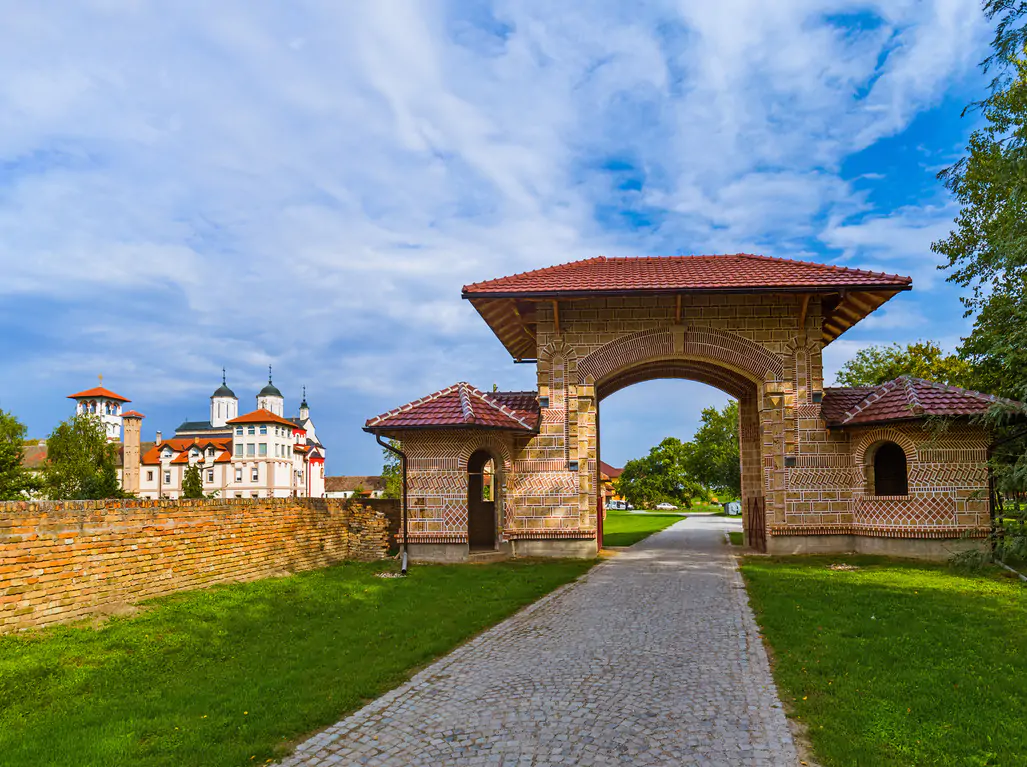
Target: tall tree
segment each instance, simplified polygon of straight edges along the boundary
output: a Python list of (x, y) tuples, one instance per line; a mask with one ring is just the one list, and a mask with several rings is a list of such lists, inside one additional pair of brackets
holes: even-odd
[(43, 489), (48, 498), (59, 500), (80, 500), (114, 498), (123, 497), (116, 473), (117, 446), (107, 440), (105, 429), (100, 419), (94, 416), (82, 414), (74, 416), (58, 425), (47, 440), (47, 459), (43, 469)]
[(13, 414), (0, 410), (0, 501), (21, 499), (36, 486), (35, 479), (23, 464), (26, 428)]
[[(392, 452), (383, 448), (383, 461), (382, 478), (384, 486), (383, 493), (384, 498), (398, 499), (402, 497), (402, 472), (400, 459)], [(394, 440), (390, 443), (401, 451), (402, 447), (399, 441)]]
[(973, 370), (969, 362), (954, 354), (945, 354), (939, 345), (932, 341), (918, 341), (904, 346), (895, 343), (886, 346), (880, 345), (863, 348), (843, 365), (837, 376), (838, 383), (844, 386), (875, 386), (903, 375), (909, 375), (955, 386), (969, 386), (974, 384)]
[(182, 497), (189, 499), (201, 499), (205, 497), (203, 490), (201, 470), (198, 465), (191, 465), (186, 468), (183, 476), (182, 489)]
[(692, 441), (686, 457), (686, 467), (691, 477), (707, 488), (741, 497), (739, 437), (739, 417), (738, 402), (732, 401), (722, 409), (711, 407), (704, 408), (701, 415), (701, 424)]

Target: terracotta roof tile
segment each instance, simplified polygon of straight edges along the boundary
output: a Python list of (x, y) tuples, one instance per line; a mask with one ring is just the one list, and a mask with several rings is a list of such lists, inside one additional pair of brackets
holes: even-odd
[(626, 258), (596, 257), (467, 285), (463, 289), (464, 296), (583, 293), (606, 293), (622, 291), (725, 290), (825, 289), (847, 287), (883, 288), (888, 287), (904, 289), (911, 285), (911, 278), (902, 276), (824, 264), (749, 254)]
[(913, 420), (928, 417), (953, 417), (981, 415), (997, 402), (1016, 405), (1020, 403), (969, 390), (907, 376), (902, 376), (876, 387), (837, 389), (825, 389), (822, 411), (822, 416), (831, 426), (852, 426), (904, 420)]
[(122, 402), (129, 402), (132, 401), (103, 387), (94, 387), (94, 388), (82, 391), (68, 396), (68, 398), (74, 399), (94, 397), (104, 397), (109, 399), (118, 400)]
[(501, 392), (485, 393), (465, 382), (461, 382), (403, 406), (368, 420), (365, 428), (371, 431), (395, 429), (442, 428), (486, 428), (522, 431), (533, 431), (538, 427), (539, 413), (537, 398), (534, 392)]
[(264, 424), (273, 423), (287, 426), (296, 431), (305, 431), (290, 420), (279, 416), (265, 409), (259, 409), (227, 421), (226, 423), (230, 425), (245, 424)]
[(146, 417), (137, 411), (133, 410), (122, 412), (122, 418), (137, 418), (142, 419)]
[(612, 480), (620, 477), (623, 472), (623, 468), (616, 468), (603, 461), (600, 461), (600, 471), (602, 475)]

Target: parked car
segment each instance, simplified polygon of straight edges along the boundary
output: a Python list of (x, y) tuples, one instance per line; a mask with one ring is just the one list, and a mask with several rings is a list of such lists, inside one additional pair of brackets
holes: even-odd
[(679, 507), (673, 504), (664, 502), (664, 503), (657, 504), (655, 508), (659, 510), (675, 510)]

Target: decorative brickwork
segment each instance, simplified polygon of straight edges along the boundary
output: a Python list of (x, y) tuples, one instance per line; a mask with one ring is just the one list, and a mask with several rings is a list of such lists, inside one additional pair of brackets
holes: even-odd
[(0, 506), (0, 632), (39, 627), (81, 618), (126, 603), (223, 581), (246, 580), (326, 566), (347, 559), (373, 560), (386, 555), (390, 525), (383, 513), (340, 499), (258, 499), (221, 501), (198, 500), (162, 501), (133, 500), (100, 502), (7, 502)]
[[(410, 540), (424, 542), (466, 542), (467, 457), (481, 446), (493, 452), (501, 479), (499, 540), (596, 539), (597, 525), (600, 405), (604, 398), (635, 383), (661, 378), (682, 378), (712, 385), (739, 400), (742, 506), (760, 511), (743, 518), (761, 525), (748, 540), (762, 543), (770, 536), (857, 535), (938, 539), (978, 535), (988, 525), (987, 474), (987, 432), (962, 420), (952, 420), (950, 429), (939, 434), (925, 429), (922, 421), (842, 424), (837, 420), (869, 396), (864, 391), (824, 389), (822, 346), (895, 293), (851, 295), (847, 292), (774, 293), (759, 285), (750, 293), (674, 292), (602, 293), (517, 299), (500, 293), (468, 296), (518, 359), (537, 353), (538, 434), (436, 430), (399, 435), (410, 455)], [(873, 456), (883, 442), (899, 444), (907, 459), (902, 496), (873, 496)], [(982, 404), (979, 396), (925, 383), (904, 383), (881, 387), (886, 392), (915, 389), (955, 418), (963, 401)], [(859, 407), (865, 418), (886, 399), (881, 395)], [(545, 270), (534, 290), (549, 290)], [(488, 283), (471, 287), (487, 292)]]

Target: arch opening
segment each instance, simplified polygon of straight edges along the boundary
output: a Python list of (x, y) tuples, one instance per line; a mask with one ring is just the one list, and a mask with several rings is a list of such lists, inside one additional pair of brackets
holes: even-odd
[(498, 478), (498, 468), (500, 464), (487, 449), (478, 449), (469, 456), (467, 464), (467, 474), (468, 544), (472, 551), (494, 550), (497, 545), (497, 508), (501, 508), (498, 497), (501, 493)]
[(908, 496), (908, 464), (905, 452), (900, 445), (890, 441), (883, 441), (867, 453), (870, 458), (867, 465), (868, 490), (875, 496)]
[[(765, 549), (765, 506), (763, 490), (759, 403), (759, 388), (753, 377), (733, 368), (710, 360), (677, 356), (657, 359), (649, 359), (626, 365), (610, 373), (595, 383), (595, 400), (596, 506), (598, 535), (602, 541), (602, 523), (610, 496), (609, 487), (604, 488), (601, 476), (601, 403), (613, 394), (636, 384), (657, 380), (672, 379), (691, 381), (709, 386), (737, 400), (739, 407), (739, 469), (741, 476), (741, 498), (743, 526), (749, 545), (758, 550)], [(671, 399), (665, 406), (673, 409), (676, 403)], [(682, 407), (691, 407), (689, 403), (682, 403)]]

